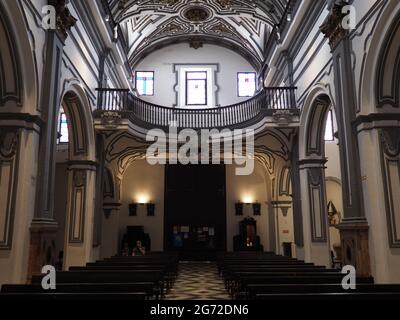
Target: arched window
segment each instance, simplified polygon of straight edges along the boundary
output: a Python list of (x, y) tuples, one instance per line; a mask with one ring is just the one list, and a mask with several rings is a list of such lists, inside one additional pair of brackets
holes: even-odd
[(333, 113), (332, 109), (331, 109), (328, 114), (328, 117), (326, 125), (325, 134), (325, 141), (334, 141), (335, 137), (334, 136), (334, 128)]
[(68, 124), (66, 115), (64, 111), (63, 107), (61, 107), (59, 115), (58, 126), (58, 136), (57, 143), (59, 144), (68, 143), (69, 141)]

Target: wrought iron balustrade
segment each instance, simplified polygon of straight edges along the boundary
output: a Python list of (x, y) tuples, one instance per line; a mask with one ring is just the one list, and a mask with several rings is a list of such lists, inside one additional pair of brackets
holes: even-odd
[(113, 111), (127, 113), (134, 120), (149, 127), (167, 127), (171, 125), (181, 128), (191, 128), (195, 129), (210, 128), (226, 128), (239, 126), (240, 124), (247, 125), (258, 120), (263, 114), (263, 110), (284, 110), (297, 109), (295, 97), (295, 87), (271, 87), (265, 88), (252, 98), (246, 101), (229, 106), (223, 107), (190, 109), (166, 107), (153, 104), (145, 101), (135, 96), (127, 89), (98, 89), (99, 93), (99, 101), (98, 110), (105, 111)]

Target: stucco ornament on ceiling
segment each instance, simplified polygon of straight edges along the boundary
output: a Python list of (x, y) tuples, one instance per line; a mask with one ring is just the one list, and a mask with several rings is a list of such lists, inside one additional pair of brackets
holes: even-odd
[(115, 20), (120, 24), (129, 47), (129, 60), (132, 68), (146, 55), (155, 50), (174, 43), (186, 42), (189, 44), (192, 38), (201, 39), (202, 43), (208, 43), (220, 45), (231, 49), (242, 55), (256, 68), (260, 68), (263, 64), (265, 47), (274, 26), (279, 23), (290, 0), (138, 0), (108, 0)]

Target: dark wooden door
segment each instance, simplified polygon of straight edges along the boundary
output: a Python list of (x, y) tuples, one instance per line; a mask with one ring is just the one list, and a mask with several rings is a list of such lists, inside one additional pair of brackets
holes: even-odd
[(183, 253), (191, 253), (200, 255), (209, 252), (222, 251), (226, 250), (226, 188), (225, 165), (166, 165), (165, 212), (164, 220), (165, 228), (164, 232), (165, 246), (166, 250), (177, 250)]

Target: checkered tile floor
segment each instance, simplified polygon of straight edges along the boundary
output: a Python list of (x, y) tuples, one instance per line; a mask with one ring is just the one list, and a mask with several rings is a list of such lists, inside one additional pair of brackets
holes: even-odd
[(166, 297), (166, 300), (230, 300), (230, 295), (226, 292), (222, 278), (218, 275), (216, 263), (182, 262), (179, 265), (179, 274), (173, 288)]

